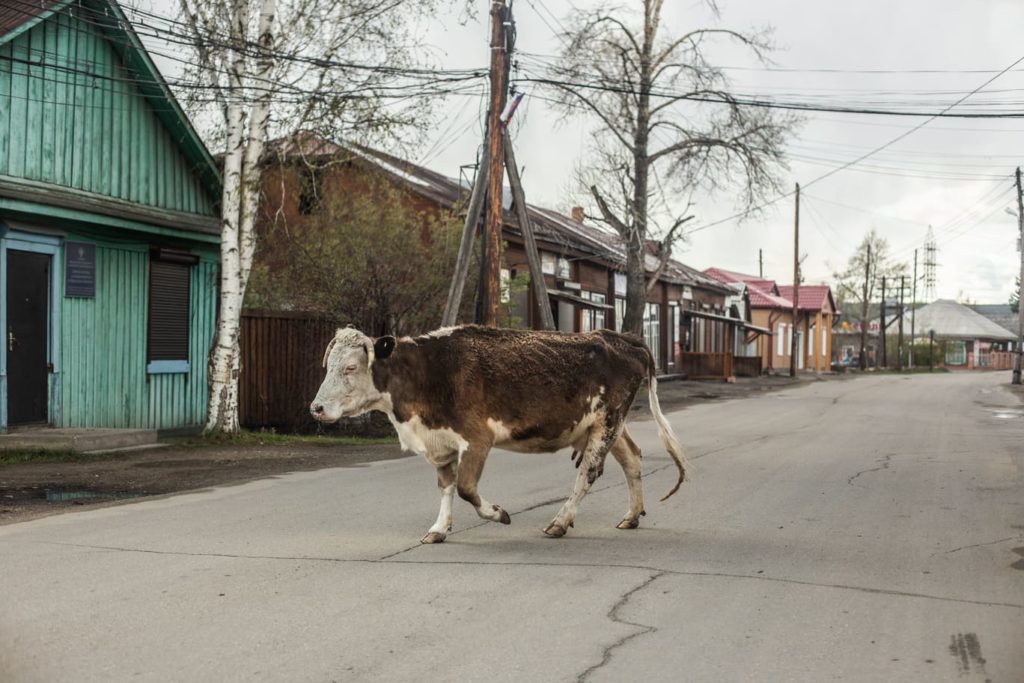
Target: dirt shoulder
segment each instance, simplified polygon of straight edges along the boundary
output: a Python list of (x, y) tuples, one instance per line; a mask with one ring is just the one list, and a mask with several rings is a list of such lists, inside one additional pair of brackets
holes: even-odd
[[(116, 504), (141, 498), (237, 484), (291, 472), (358, 466), (373, 462), (411, 456), (401, 451), (397, 443), (341, 443), (333, 439), (291, 441), (253, 435), (239, 443), (197, 445), (194, 440), (157, 448), (100, 455), (80, 455), (58, 460), (34, 460), (0, 465), (0, 525), (10, 524), (48, 515)], [(661, 381), (658, 387), (659, 401), (664, 412), (678, 410), (697, 403), (743, 398), (815, 380), (763, 377), (739, 380), (735, 383), (682, 381)], [(636, 400), (631, 420), (649, 420), (645, 390)]]

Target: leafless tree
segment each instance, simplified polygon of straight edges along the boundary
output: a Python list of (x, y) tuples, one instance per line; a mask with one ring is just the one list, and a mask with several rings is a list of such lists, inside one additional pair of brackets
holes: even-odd
[[(882, 277), (886, 277), (889, 283), (898, 282), (899, 276), (908, 274), (908, 264), (904, 262), (897, 262), (892, 256), (888, 241), (879, 235), (875, 229), (871, 229), (865, 235), (861, 243), (850, 257), (844, 269), (833, 272), (833, 278), (836, 285), (837, 304), (845, 313), (852, 314), (856, 311), (867, 311), (867, 304), (874, 300), (878, 294)], [(867, 271), (866, 291), (868, 296), (865, 302), (865, 275)], [(861, 312), (861, 318), (867, 313)], [(870, 262), (866, 262), (870, 255)]]
[(691, 218), (689, 201), (681, 206), (669, 196), (690, 196), (696, 189), (739, 191), (742, 206), (752, 208), (768, 193), (777, 190), (777, 171), (784, 166), (783, 146), (797, 119), (736, 101), (724, 72), (707, 60), (707, 43), (716, 37), (736, 41), (762, 59), (771, 47), (766, 33), (748, 34), (720, 28), (700, 28), (672, 37), (662, 27), (663, 0), (634, 0), (637, 11), (609, 5), (579, 12), (568, 21), (575, 28), (564, 35), (565, 43), (551, 77), (546, 79), (565, 115), (585, 115), (597, 121), (584, 180), (596, 210), (591, 216), (613, 228), (627, 245), (627, 296), (624, 329), (640, 334), (647, 288), (644, 265), (648, 235), (661, 234), (656, 252), (664, 264), (684, 223)]

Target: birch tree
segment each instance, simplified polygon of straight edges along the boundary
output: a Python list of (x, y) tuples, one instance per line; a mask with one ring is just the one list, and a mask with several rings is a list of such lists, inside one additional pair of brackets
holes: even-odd
[(596, 123), (582, 179), (597, 210), (589, 215), (613, 228), (625, 243), (627, 290), (624, 330), (641, 334), (646, 293), (654, 281), (646, 282), (644, 259), (649, 235), (661, 235), (656, 251), (662, 268), (684, 223), (690, 219), (690, 202), (677, 202), (676, 196), (689, 197), (696, 190), (739, 190), (740, 203), (748, 209), (777, 187), (777, 171), (784, 166), (783, 146), (797, 119), (768, 109), (745, 106), (729, 93), (729, 83), (722, 70), (708, 61), (707, 45), (717, 37), (733, 41), (762, 58), (770, 48), (767, 34), (748, 34), (721, 28), (698, 28), (673, 37), (662, 27), (662, 15), (664, 0), (632, 0), (633, 11), (610, 5), (579, 12), (566, 23), (578, 27), (566, 33), (557, 64), (544, 81), (552, 90), (565, 116), (586, 116)]
[(434, 0), (179, 0), (182, 20), (172, 38), (193, 48), (193, 60), (184, 80), (192, 85), (181, 90), (184, 99), (214, 147), (223, 149), (223, 192), (221, 202), (221, 261), (219, 310), (215, 340), (209, 358), (209, 410), (206, 426), (208, 432), (234, 432), (238, 430), (239, 329), (242, 306), (257, 246), (255, 218), (260, 199), (262, 162), (268, 137), (305, 128), (339, 139), (364, 140), (429, 125), (422, 99), (440, 90), (411, 67), (416, 43), (410, 19), (435, 6)]

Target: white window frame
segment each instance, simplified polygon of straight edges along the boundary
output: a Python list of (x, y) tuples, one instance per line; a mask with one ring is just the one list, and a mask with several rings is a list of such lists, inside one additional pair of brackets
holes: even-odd
[(656, 303), (647, 302), (644, 309), (643, 324), (644, 339), (648, 346), (654, 358), (656, 368), (661, 368), (660, 359), (660, 304)]
[(560, 279), (571, 279), (571, 269), (569, 260), (564, 257), (558, 257), (557, 262), (556, 277)]
[(542, 272), (543, 274), (554, 275), (556, 271), (557, 262), (557, 258), (555, 254), (548, 252), (541, 252), (541, 260)]
[(500, 302), (504, 304), (510, 302), (510, 296), (511, 274), (510, 270), (505, 268), (500, 268)]

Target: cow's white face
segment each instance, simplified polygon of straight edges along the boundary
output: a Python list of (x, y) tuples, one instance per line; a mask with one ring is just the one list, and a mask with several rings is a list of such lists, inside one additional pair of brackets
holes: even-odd
[(374, 353), (374, 341), (364, 334), (352, 328), (339, 329), (327, 349), (324, 359), (326, 375), (310, 408), (313, 418), (323, 423), (332, 423), (343, 417), (359, 415), (374, 409), (386, 408), (386, 396), (375, 389), (370, 370)]

